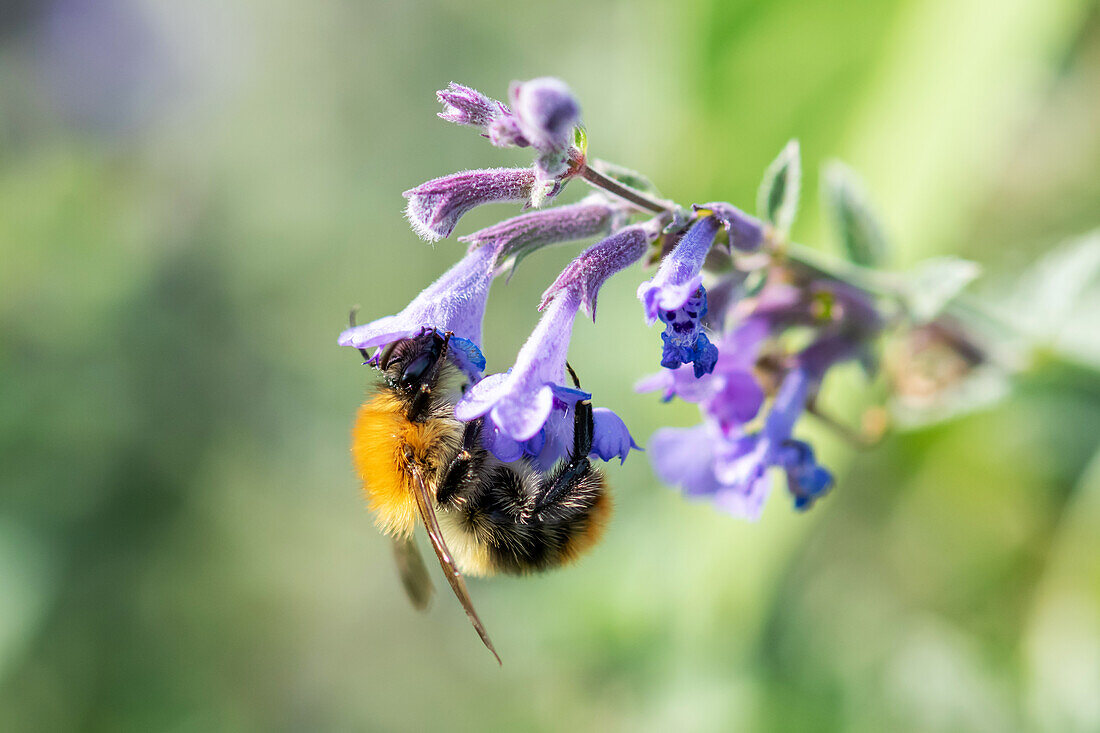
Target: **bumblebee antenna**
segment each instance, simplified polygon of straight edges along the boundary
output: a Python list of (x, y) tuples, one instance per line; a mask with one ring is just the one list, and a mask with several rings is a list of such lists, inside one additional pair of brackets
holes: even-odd
[[(350, 310), (348, 319), (350, 328), (355, 328), (357, 324), (356, 321), (356, 317), (360, 307), (359, 305), (355, 305)], [(371, 357), (368, 351), (363, 348), (357, 348), (365, 361), (369, 361)]]
[(566, 364), (566, 368), (574, 384), (577, 389), (581, 389), (581, 385), (576, 373), (572, 367), (567, 360)]

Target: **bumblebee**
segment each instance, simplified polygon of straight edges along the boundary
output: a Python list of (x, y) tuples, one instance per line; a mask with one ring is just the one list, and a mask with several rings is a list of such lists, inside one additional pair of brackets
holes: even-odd
[(395, 556), (404, 587), (415, 607), (426, 608), (433, 586), (412, 537), (419, 518), (448, 581), (485, 646), (501, 662), (469, 596), (463, 575), (523, 574), (547, 570), (572, 561), (598, 541), (609, 518), (611, 503), (603, 475), (589, 460), (594, 431), (592, 405), (587, 400), (576, 403), (572, 450), (549, 471), (541, 471), (528, 458), (502, 463), (481, 444), (486, 417), (464, 423), (454, 418), (454, 406), (466, 379), (448, 355), (450, 335), (427, 330), (418, 336), (393, 342), (369, 359), (382, 374), (382, 383), (360, 408), (352, 432), (352, 456), (377, 526), (393, 539)]

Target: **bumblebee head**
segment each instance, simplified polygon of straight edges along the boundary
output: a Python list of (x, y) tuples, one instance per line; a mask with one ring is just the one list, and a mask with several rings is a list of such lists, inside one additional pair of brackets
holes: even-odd
[(415, 337), (403, 339), (392, 343), (385, 347), (377, 359), (377, 368), (381, 370), (387, 383), (391, 387), (410, 394), (420, 392), (422, 387), (431, 388), (439, 372), (437, 364), (445, 355), (447, 339), (433, 330), (427, 330)]

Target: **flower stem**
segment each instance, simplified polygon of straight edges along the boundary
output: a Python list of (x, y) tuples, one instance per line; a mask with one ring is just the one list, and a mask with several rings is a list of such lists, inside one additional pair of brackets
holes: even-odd
[(659, 214), (667, 213), (672, 214), (676, 209), (675, 203), (652, 198), (609, 177), (586, 165), (581, 168), (579, 175), (594, 186), (625, 200), (643, 210)]

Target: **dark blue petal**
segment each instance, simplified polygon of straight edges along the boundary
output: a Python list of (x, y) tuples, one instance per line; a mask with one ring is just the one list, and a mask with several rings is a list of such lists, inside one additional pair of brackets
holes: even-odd
[(486, 360), (483, 354), (476, 344), (471, 340), (456, 336), (452, 336), (447, 347), (458, 364), (462, 367), (468, 364), (478, 372), (484, 371), (486, 364)]
[(694, 367), (694, 377), (699, 378), (714, 371), (717, 362), (719, 353), (717, 347), (712, 344), (704, 333), (699, 333), (692, 354), (692, 360)]

